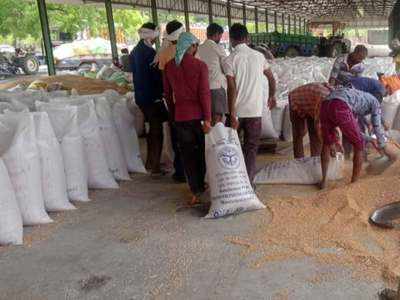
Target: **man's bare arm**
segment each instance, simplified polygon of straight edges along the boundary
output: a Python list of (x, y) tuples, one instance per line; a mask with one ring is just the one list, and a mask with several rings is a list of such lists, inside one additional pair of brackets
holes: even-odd
[(232, 128), (237, 129), (238, 123), (237, 124), (236, 107), (237, 88), (236, 85), (235, 78), (231, 76), (228, 75), (226, 76), (227, 80), (227, 87), (228, 105), (230, 117), (231, 125)]
[(268, 69), (264, 71), (264, 75), (267, 77), (269, 86), (269, 95), (268, 104), (270, 109), (271, 109), (276, 106), (276, 100), (275, 96), (276, 92), (276, 81), (272, 72), (271, 69)]

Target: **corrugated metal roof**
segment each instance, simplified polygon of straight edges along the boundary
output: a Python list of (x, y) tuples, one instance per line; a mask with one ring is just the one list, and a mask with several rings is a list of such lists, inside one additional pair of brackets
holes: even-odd
[[(242, 7), (244, 2), (248, 11), (246, 16), (248, 20), (254, 20), (254, 7), (259, 8), (259, 14), (265, 15), (265, 8), (271, 13), (275, 11), (280, 14), (282, 13), (307, 19), (319, 20), (334, 19), (345, 21), (354, 21), (354, 19), (367, 20), (371, 18), (375, 20), (387, 20), (394, 5), (397, 0), (242, 0), (236, 0), (231, 2), (232, 6), (231, 14), (233, 19), (242, 19)], [(158, 8), (163, 10), (178, 11), (183, 11), (183, 0), (156, 0)], [(199, 14), (208, 14), (208, 0), (189, 0), (189, 12)], [(113, 6), (132, 7), (150, 7), (150, 0), (112, 0)], [(213, 15), (217, 17), (227, 17), (226, 1), (222, 0), (213, 0)], [(56, 3), (77, 4), (103, 4), (105, 0), (47, 0), (50, 2)], [(258, 18), (262, 20), (262, 15)]]

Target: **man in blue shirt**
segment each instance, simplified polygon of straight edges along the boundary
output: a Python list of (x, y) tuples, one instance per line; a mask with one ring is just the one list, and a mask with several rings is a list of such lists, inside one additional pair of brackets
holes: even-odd
[(392, 160), (396, 160), (396, 155), (386, 148), (386, 139), (381, 121), (381, 110), (379, 101), (371, 94), (351, 88), (341, 88), (333, 91), (322, 103), (320, 113), (321, 130), (323, 139), (323, 147), (321, 155), (322, 179), (321, 188), (326, 187), (326, 176), (330, 158), (330, 153), (333, 146), (339, 143), (336, 130), (337, 126), (352, 145), (354, 150), (352, 182), (356, 181), (360, 175), (362, 164), (362, 155), (365, 144), (357, 122), (357, 117), (371, 114), (371, 120), (373, 131), (377, 138), (378, 146), (383, 154), (387, 156)]
[(140, 41), (132, 51), (130, 55), (130, 62), (133, 78), (135, 97), (136, 103), (144, 114), (146, 122), (149, 122), (149, 131), (147, 135), (147, 155), (146, 168), (151, 170), (151, 174), (161, 174), (160, 161), (162, 151), (163, 139), (163, 130), (162, 123), (168, 120), (168, 113), (162, 99), (163, 97), (162, 75), (159, 69), (154, 64), (154, 59), (156, 55), (156, 51), (153, 47), (159, 35), (159, 31), (154, 23), (145, 23), (139, 30)]
[(377, 98), (379, 102), (382, 102), (383, 98), (387, 95), (387, 92), (383, 84), (378, 80), (372, 78), (364, 77), (353, 77), (349, 79), (351, 86), (358, 90), (359, 90), (370, 93), (371, 94)]
[[(349, 87), (352, 87), (358, 90), (366, 92), (371, 94), (381, 103), (383, 99), (387, 94), (386, 90), (382, 83), (378, 80), (372, 78), (364, 77), (350, 77), (348, 83)], [(365, 133), (368, 127), (368, 123), (365, 116), (358, 116), (358, 122), (362, 133)], [(345, 157), (350, 157), (351, 151), (351, 144), (347, 141), (345, 137), (343, 139), (343, 145)], [(383, 119), (381, 119), (382, 124), (386, 129), (385, 123)]]

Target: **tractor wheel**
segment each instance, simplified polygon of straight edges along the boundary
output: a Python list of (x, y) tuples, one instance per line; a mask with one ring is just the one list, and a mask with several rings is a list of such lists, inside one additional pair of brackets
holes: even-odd
[(300, 55), (300, 53), (298, 49), (294, 47), (290, 47), (286, 50), (285, 55), (286, 57), (290, 57), (291, 58), (296, 57)]
[(38, 59), (34, 56), (30, 55), (27, 55), (27, 56), (21, 59), (21, 67), (23, 71), (26, 75), (34, 75), (38, 73), (39, 69), (39, 63)]

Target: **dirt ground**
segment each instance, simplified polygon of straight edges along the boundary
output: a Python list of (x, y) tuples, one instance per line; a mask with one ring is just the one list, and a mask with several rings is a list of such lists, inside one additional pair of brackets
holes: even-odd
[[(25, 246), (13, 247), (0, 247), (0, 299), (219, 299), (377, 299), (378, 292), (389, 285), (382, 277), (354, 276), (353, 266), (319, 261), (312, 256), (297, 256), (265, 260), (265, 248), (249, 251), (252, 246), (246, 237), (250, 237), (273, 221), (274, 215), (269, 209), (246, 213), (217, 220), (206, 220), (202, 218), (206, 213), (205, 208), (187, 208), (184, 201), (189, 197), (186, 185), (173, 183), (169, 176), (157, 180), (145, 175), (134, 174), (131, 182), (123, 182), (119, 190), (99, 190), (90, 192), (91, 202), (77, 205), (79, 209), (75, 211), (50, 215), (56, 221), (50, 225), (29, 228), (25, 228)], [(268, 206), (269, 202), (290, 197), (303, 198), (319, 195), (315, 186), (258, 186), (257, 195)], [(259, 166), (267, 161), (290, 157), (290, 151), (281, 148), (280, 154), (264, 154), (259, 156)], [(261, 259), (264, 263), (255, 265)]]

